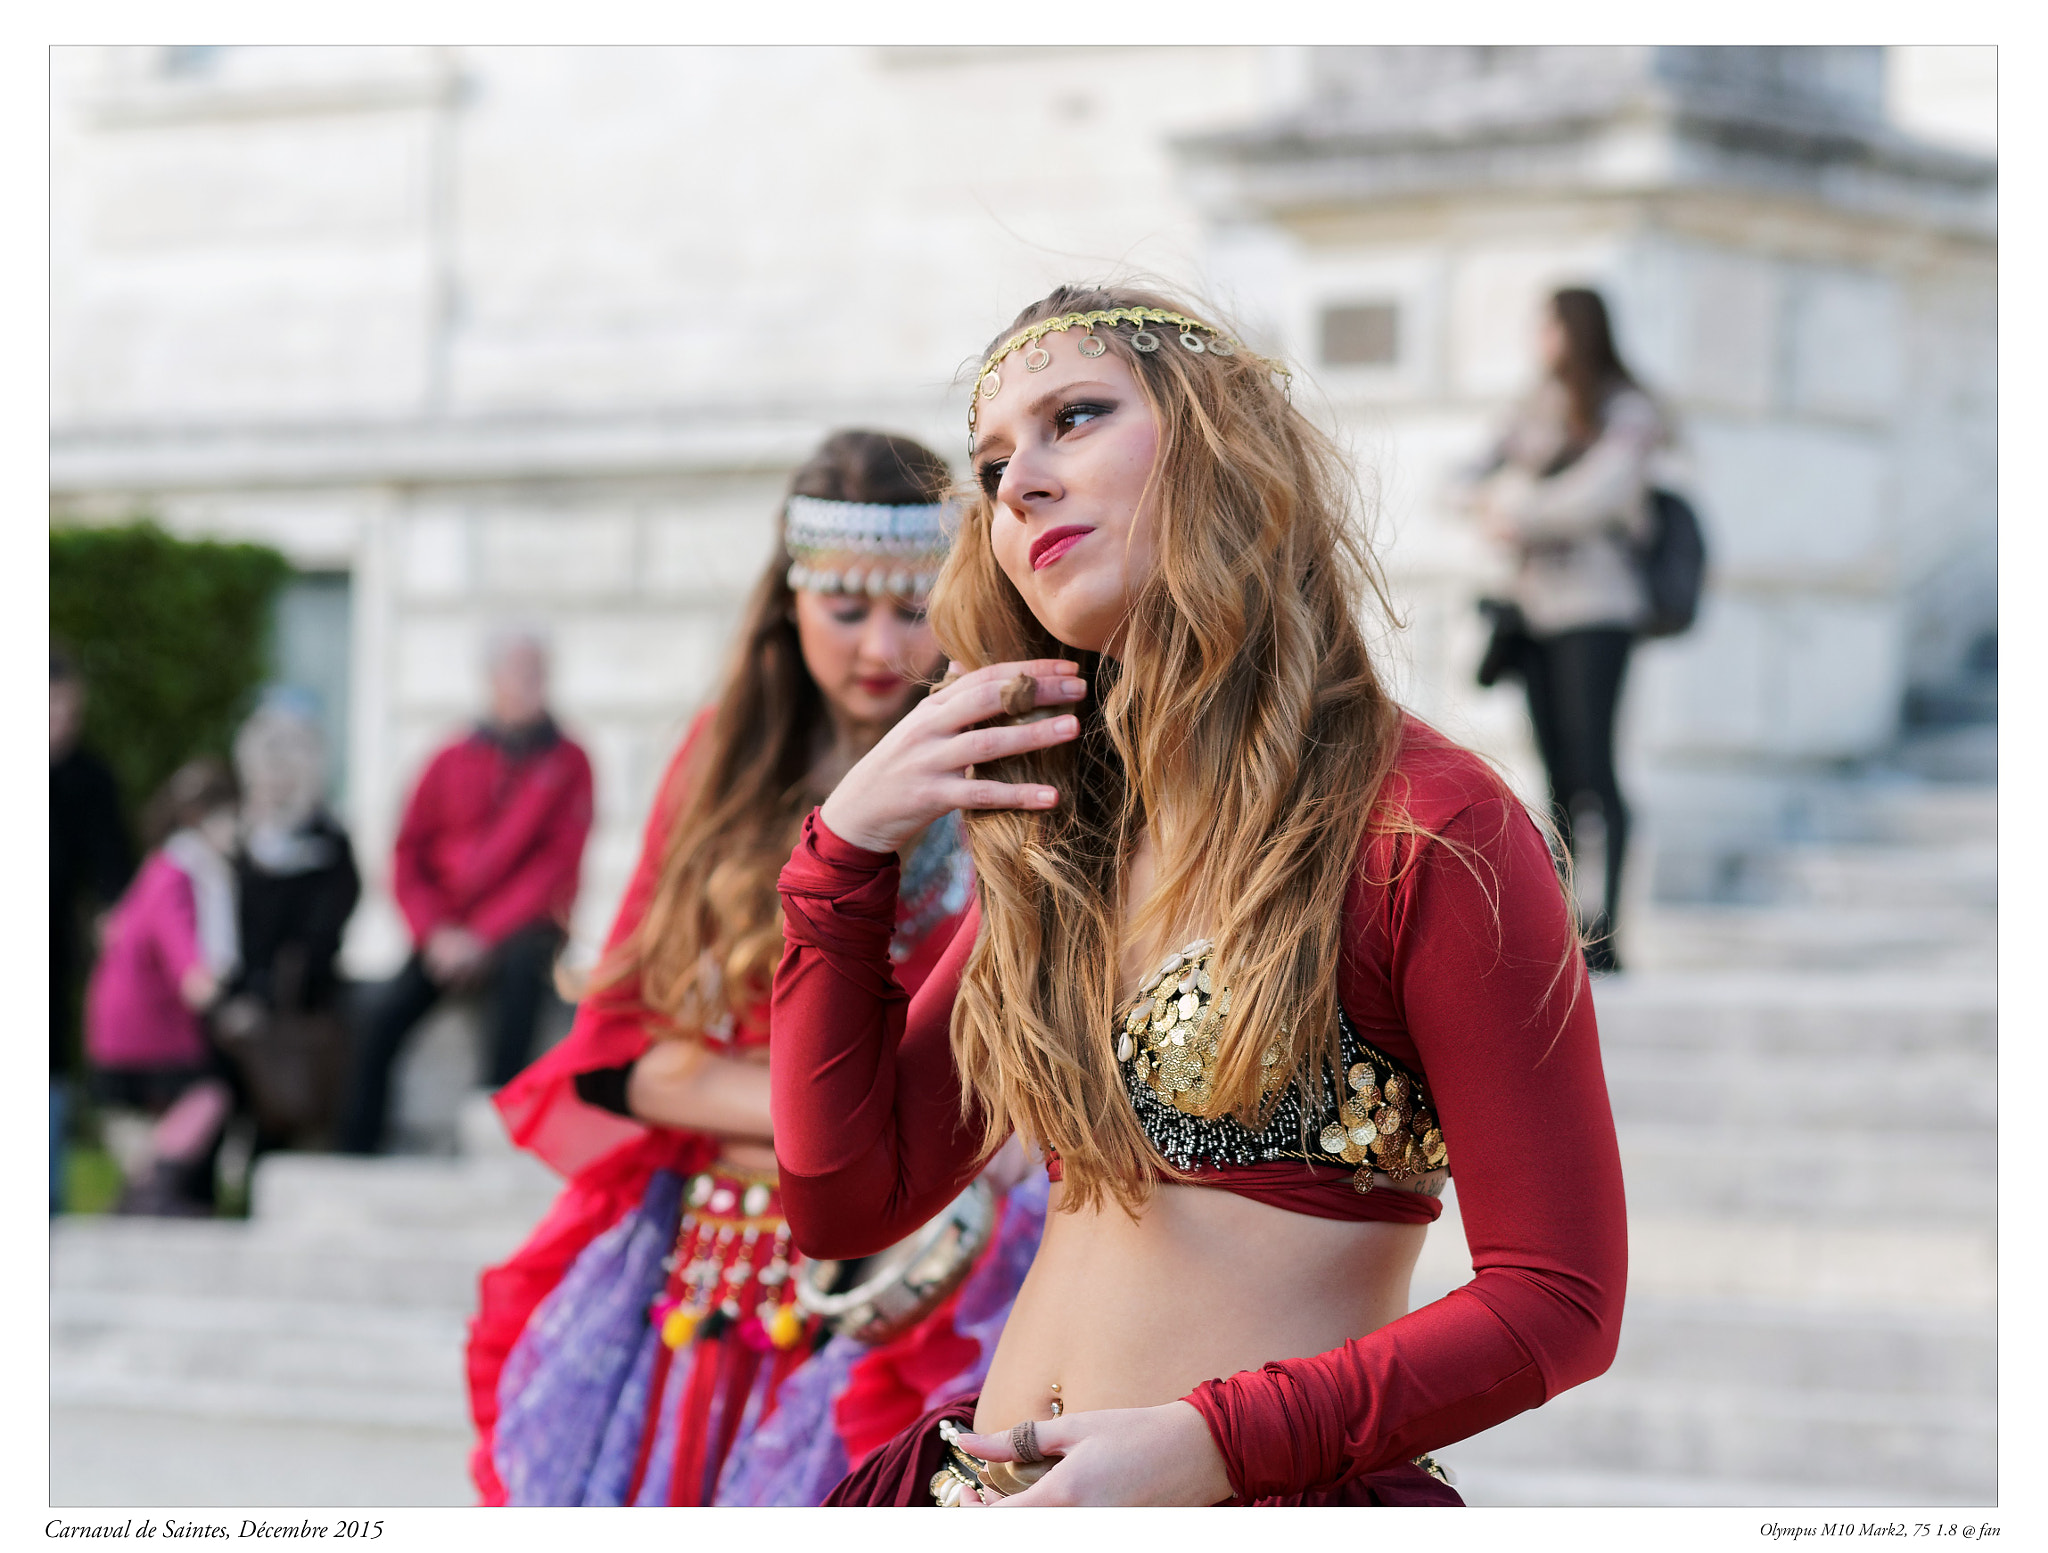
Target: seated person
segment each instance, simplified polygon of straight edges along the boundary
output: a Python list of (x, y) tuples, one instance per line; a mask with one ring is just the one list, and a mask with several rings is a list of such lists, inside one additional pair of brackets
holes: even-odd
[(376, 1153), (385, 1142), (391, 1072), (404, 1043), (418, 1022), (450, 991), (482, 991), (486, 1005), (485, 1081), (495, 1090), (528, 1063), (544, 995), (575, 899), (581, 858), (592, 820), (592, 772), (585, 751), (561, 734), (547, 708), (547, 650), (538, 636), (516, 630), (496, 635), (488, 652), (489, 714), (483, 723), (431, 759), (407, 807), (395, 846), (394, 889), (417, 946), (406, 966), (373, 999), (360, 1030), (340, 1147), (348, 1153)]

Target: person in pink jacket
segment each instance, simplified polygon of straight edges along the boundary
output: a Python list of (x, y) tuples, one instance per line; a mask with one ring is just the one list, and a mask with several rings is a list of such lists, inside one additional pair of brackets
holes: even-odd
[(433, 756), (406, 808), (394, 849), (393, 888), (416, 950), (398, 976), (375, 993), (362, 1021), (341, 1136), (343, 1152), (373, 1154), (384, 1146), (391, 1072), (411, 1031), (446, 994), (478, 991), (485, 999), (485, 1082), (495, 1090), (526, 1066), (555, 956), (565, 936), (593, 814), (592, 767), (584, 751), (559, 731), (547, 708), (547, 653), (532, 633), (506, 630), (494, 638), (488, 657), (490, 704), (486, 721)]
[(119, 1211), (178, 1215), (211, 1213), (214, 1200), (214, 1159), (233, 1096), (203, 1018), (240, 959), (231, 858), (236, 844), (237, 802), (233, 777), (217, 759), (188, 762), (169, 779), (151, 802), (148, 829), (159, 841), (109, 916), (102, 949), (86, 991), (85, 1046), (111, 1143), (127, 1178)]

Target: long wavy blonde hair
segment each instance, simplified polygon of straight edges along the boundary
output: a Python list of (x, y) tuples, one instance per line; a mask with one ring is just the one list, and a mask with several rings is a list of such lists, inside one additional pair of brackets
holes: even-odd
[[(1132, 350), (1126, 332), (1097, 332), (1132, 369), (1161, 431), (1148, 493), (1159, 565), (1139, 586), (1113, 659), (1059, 644), (1028, 610), (991, 551), (992, 498), (977, 489), (934, 595), (933, 621), (942, 645), (965, 667), (1037, 657), (1078, 657), (1092, 686), (1077, 741), (989, 767), (1001, 780), (1048, 782), (1064, 796), (1051, 812), (977, 811), (965, 816), (979, 884), (983, 924), (952, 1012), (952, 1040), (968, 1114), (981, 1117), (991, 1149), (1011, 1127), (1061, 1156), (1068, 1208), (1097, 1204), (1105, 1193), (1134, 1213), (1163, 1171), (1132, 1108), (1112, 1049), (1126, 869), (1140, 831), (1150, 833), (1156, 881), (1130, 927), (1139, 938), (1198, 932), (1210, 938), (1233, 1005), (1221, 1038), (1211, 1111), (1263, 1126), (1278, 1095), (1261, 1084), (1261, 1053), (1277, 1040), (1292, 1081), (1309, 1089), (1339, 1066), (1336, 986), (1346, 892), (1357, 874), (1365, 826), (1404, 824), (1374, 807), (1398, 752), (1402, 716), (1369, 654), (1358, 611), (1388, 599), (1366, 540), (1358, 491), (1342, 453), (1295, 408), (1267, 365), (1251, 355)], [(1022, 311), (1009, 331), (1065, 312), (1147, 305), (1205, 317), (1189, 305), (1134, 288), (1062, 288)]]
[[(608, 953), (591, 976), (589, 991), (602, 991), (638, 976), (640, 999), (668, 1021), (658, 1035), (689, 1036), (745, 1011), (763, 999), (783, 948), (781, 911), (774, 881), (794, 846), (805, 813), (826, 794), (814, 790), (809, 776), (829, 734), (824, 696), (804, 663), (783, 547), (779, 542), (744, 611), (742, 629), (721, 683), (710, 724), (682, 776), (687, 795), (669, 821), (652, 901), (637, 927)], [(952, 477), (943, 459), (917, 441), (885, 433), (850, 429), (831, 435), (794, 475), (789, 494), (855, 502), (915, 504), (942, 500)]]

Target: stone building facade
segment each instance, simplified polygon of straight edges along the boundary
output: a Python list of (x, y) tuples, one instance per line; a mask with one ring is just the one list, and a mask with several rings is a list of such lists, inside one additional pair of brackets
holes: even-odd
[[(1182, 143), (1188, 188), (1211, 222), (1210, 264), (1261, 305), (1294, 356), (1315, 362), (1333, 414), (1382, 473), (1400, 591), (1414, 618), (1412, 700), (1494, 748), (1513, 746), (1521, 716), (1513, 688), (1475, 697), (1468, 680), (1481, 643), (1469, 600), (1490, 559), (1442, 500), (1446, 475), (1483, 445), (1500, 403), (1527, 383), (1537, 302), (1552, 286), (1591, 281), (1610, 299), (1626, 356), (1676, 415), (1712, 554), (1712, 588), (1695, 632), (1640, 653), (1626, 715), (1625, 758), (1662, 850), (1657, 882), (1668, 891), (1710, 888), (1716, 858), (1746, 835), (1779, 827), (1813, 775), (1886, 749), (1908, 707), (1941, 698), (1995, 631), (1995, 164), (1905, 133), (1887, 117), (1885, 51), (1867, 48), (1476, 48), (1315, 50), (1293, 104), (1266, 120)], [(1377, 310), (1382, 339), (1348, 344), (1329, 329)]]
[(152, 512), (177, 531), (261, 538), (286, 550), (327, 602), (301, 615), (346, 747), (346, 807), (373, 885), (348, 949), (359, 973), (388, 970), (403, 942), (380, 881), (400, 802), (426, 751), (474, 706), (483, 635), (507, 618), (543, 624), (556, 639), (560, 712), (596, 759), (600, 810), (577, 931), (602, 934), (662, 760), (715, 677), (738, 598), (763, 564), (786, 471), (828, 427), (861, 423), (919, 434), (957, 463), (964, 450), (964, 365), (1021, 304), (1060, 279), (1138, 272), (1199, 286), (1300, 365), (1303, 400), (1351, 441), (1374, 488), (1393, 583), (1411, 624), (1394, 646), (1413, 704), (1533, 776), (1513, 698), (1469, 685), (1488, 557), (1443, 507), (1444, 480), (1530, 374), (1530, 315), (1545, 286), (1590, 278), (1611, 293), (1627, 350), (1683, 417), (1716, 562), (1714, 595), (1695, 635), (1645, 652), (1630, 704), (1627, 757), (1673, 880), (1735, 829), (1772, 824), (1805, 773), (1883, 749), (1913, 686), (1947, 680), (1993, 621), (1994, 164), (1907, 134), (1888, 115), (1883, 51), (1619, 49), (456, 49), (59, 49), (53, 58), (53, 514), (68, 522)]

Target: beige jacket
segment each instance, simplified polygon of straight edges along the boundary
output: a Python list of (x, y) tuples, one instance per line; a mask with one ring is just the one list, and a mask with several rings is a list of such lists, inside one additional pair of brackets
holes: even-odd
[(1647, 538), (1650, 521), (1649, 493), (1655, 463), (1673, 438), (1663, 414), (1645, 392), (1628, 387), (1615, 393), (1605, 406), (1601, 436), (1578, 458), (1555, 474), (1543, 474), (1567, 445), (1566, 394), (1554, 380), (1547, 380), (1515, 410), (1471, 496), (1512, 531), (1515, 569), (1510, 592), (1537, 637), (1593, 627), (1636, 628), (1647, 613), (1648, 601), (1636, 549)]

